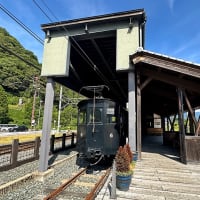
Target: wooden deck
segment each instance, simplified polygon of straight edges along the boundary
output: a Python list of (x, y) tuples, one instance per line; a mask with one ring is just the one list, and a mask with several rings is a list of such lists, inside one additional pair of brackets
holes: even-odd
[[(177, 152), (167, 146), (162, 146), (162, 138), (158, 136), (149, 136), (143, 143), (142, 160), (137, 162), (129, 191), (126, 192), (116, 191), (118, 200), (132, 199), (143, 200), (174, 200), (178, 199), (185, 200), (200, 200), (200, 164), (190, 164), (186, 165), (181, 163), (179, 158)], [(108, 186), (105, 186), (102, 190), (99, 195), (96, 199), (110, 199)]]

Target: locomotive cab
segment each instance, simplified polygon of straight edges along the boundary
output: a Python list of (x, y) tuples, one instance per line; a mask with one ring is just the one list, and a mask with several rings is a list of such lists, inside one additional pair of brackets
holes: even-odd
[(78, 115), (77, 138), (77, 145), (79, 153), (87, 158), (92, 159), (98, 158), (101, 156), (106, 156), (108, 157), (116, 154), (116, 152), (121, 142), (125, 140), (125, 132), (124, 128), (120, 125), (121, 121), (121, 111), (120, 107), (117, 103), (108, 99), (100, 98), (98, 99), (89, 99), (79, 102), (78, 107)]

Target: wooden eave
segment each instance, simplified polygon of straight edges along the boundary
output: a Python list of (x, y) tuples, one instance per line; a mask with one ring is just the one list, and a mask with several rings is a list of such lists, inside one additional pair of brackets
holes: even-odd
[[(136, 53), (130, 56), (131, 61), (135, 67), (134, 68), (136, 73), (140, 74), (140, 81), (141, 79), (140, 87), (142, 94), (142, 102), (143, 112), (154, 112), (163, 115), (169, 115), (174, 114), (178, 112), (177, 107), (177, 88), (183, 89), (187, 94), (189, 98), (191, 104), (193, 108), (199, 107), (200, 97), (200, 65), (182, 60), (158, 54), (144, 50), (139, 49)], [(187, 106), (184, 106), (184, 109), (187, 110)], [(128, 69), (132, 71), (132, 68)]]
[(145, 12), (144, 9), (136, 9), (138, 10), (133, 10), (121, 12), (108, 14), (96, 16), (89, 17), (77, 19), (69, 20), (65, 21), (55, 22), (47, 24), (42, 24), (41, 27), (44, 31), (47, 29), (51, 30), (54, 29), (58, 29), (63, 27), (67, 27), (68, 28), (74, 26), (90, 23), (104, 23), (110, 21), (114, 22), (118, 22), (121, 20), (132, 18), (134, 19), (138, 19), (141, 23), (146, 20)]
[(162, 70), (163, 69), (168, 70), (172, 72), (176, 72), (182, 74), (182, 75), (186, 75), (197, 78), (200, 78), (200, 65), (178, 59), (173, 58), (147, 51), (139, 51), (137, 52), (131, 56), (132, 63), (135, 65), (139, 63), (141, 63), (157, 67), (161, 69)]
[(140, 72), (142, 76), (146, 76), (154, 80), (158, 80), (165, 83), (178, 87), (187, 89), (188, 91), (192, 91), (196, 93), (200, 94), (200, 65), (178, 59), (173, 58), (147, 51), (141, 50), (143, 51), (138, 51), (130, 57), (132, 62), (135, 66), (136, 70)]

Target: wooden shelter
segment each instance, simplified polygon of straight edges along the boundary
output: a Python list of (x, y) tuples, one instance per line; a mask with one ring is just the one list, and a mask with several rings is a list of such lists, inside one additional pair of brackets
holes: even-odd
[[(141, 151), (141, 145), (142, 127), (145, 129), (144, 121), (142, 116), (146, 116), (152, 113), (158, 113), (161, 117), (161, 122), (165, 119), (169, 119), (169, 116), (175, 116), (171, 124), (172, 128), (174, 124), (176, 115), (178, 115), (179, 125), (179, 133), (180, 155), (183, 162), (192, 161), (200, 161), (200, 136), (200, 121), (195, 116), (194, 110), (200, 106), (200, 65), (174, 58), (143, 50), (140, 48), (136, 53), (131, 56), (131, 61), (135, 67), (136, 74), (137, 96), (136, 94), (137, 108), (137, 149), (140, 155)], [(188, 112), (189, 123), (190, 129), (187, 133), (185, 127), (184, 112)], [(165, 134), (166, 129), (165, 123), (161, 124)], [(174, 130), (171, 130), (171, 135), (174, 135)]]
[[(41, 75), (47, 78), (45, 104), (40, 158), (39, 165), (39, 171), (45, 171), (48, 166), (48, 162), (49, 136), (51, 128), (54, 91), (54, 81), (77, 92), (84, 86), (101, 85), (106, 85), (111, 89), (103, 93), (104, 97), (117, 101), (122, 105), (128, 105), (129, 117), (128, 121), (129, 127), (129, 143), (133, 151), (138, 151), (141, 160), (142, 137), (145, 136), (145, 130), (146, 126), (145, 117), (155, 114), (161, 116), (162, 129), (166, 132), (165, 127), (165, 120), (167, 119), (172, 129), (177, 117), (171, 118), (172, 116), (179, 116), (180, 147), (181, 155), (183, 162), (189, 160), (199, 160), (199, 145), (196, 145), (197, 149), (193, 150), (196, 143), (199, 139), (198, 135), (200, 127), (198, 120), (194, 117), (194, 109), (200, 106), (200, 65), (195, 64), (143, 50), (144, 46), (145, 29), (146, 17), (143, 9), (128, 11), (84, 18), (52, 23), (48, 24), (43, 24), (42, 28), (45, 33), (44, 54)], [(193, 139), (186, 137), (183, 112), (188, 110), (188, 122), (190, 125), (190, 134)], [(82, 90), (84, 96), (91, 97), (91, 94)], [(187, 155), (195, 155), (195, 159), (190, 157)], [(190, 152), (196, 152), (195, 154)], [(174, 130), (169, 131), (174, 132)]]

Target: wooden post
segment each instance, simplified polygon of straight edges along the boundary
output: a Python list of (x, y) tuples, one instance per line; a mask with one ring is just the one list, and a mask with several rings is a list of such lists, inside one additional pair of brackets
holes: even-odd
[(169, 128), (169, 116), (167, 116), (167, 131), (171, 130)]
[(14, 139), (12, 142), (12, 146), (11, 159), (11, 166), (13, 167), (17, 166), (17, 162), (18, 152), (19, 147), (18, 149), (19, 145), (19, 140), (18, 139)]
[(71, 141), (71, 145), (73, 148), (74, 144), (74, 141), (75, 133), (73, 131)]
[(137, 113), (136, 111), (137, 119), (137, 146), (138, 156), (138, 160), (141, 160), (141, 96), (140, 81), (140, 75), (138, 71), (137, 73)]
[(52, 135), (50, 141), (50, 152), (53, 153), (54, 153), (54, 149), (55, 139), (55, 135)]
[(112, 183), (111, 188), (111, 194), (110, 199), (116, 199), (116, 164), (115, 159), (113, 163), (112, 174), (112, 180), (111, 185)]
[(66, 149), (65, 148), (66, 138), (66, 133), (64, 133), (62, 137), (62, 150)]
[(166, 131), (165, 122), (165, 117), (163, 116), (161, 116), (161, 127), (163, 130), (164, 133)]
[(181, 161), (184, 163), (186, 163), (186, 159), (185, 144), (185, 133), (184, 122), (184, 118), (183, 101), (183, 93), (181, 88), (178, 88), (178, 102), (179, 118), (179, 128), (180, 144), (180, 149)]
[(39, 166), (38, 170), (39, 172), (43, 172), (47, 170), (48, 168), (49, 153), (50, 147), (50, 135), (51, 131), (52, 115), (53, 108), (54, 92), (54, 80), (50, 77), (47, 78), (46, 91), (45, 100), (44, 113), (42, 133), (41, 142), (40, 155), (39, 162)]
[(35, 140), (34, 153), (35, 160), (36, 159), (40, 158), (39, 157), (39, 153), (40, 141), (40, 137), (36, 137)]

